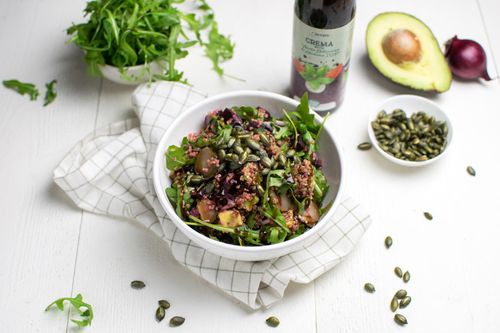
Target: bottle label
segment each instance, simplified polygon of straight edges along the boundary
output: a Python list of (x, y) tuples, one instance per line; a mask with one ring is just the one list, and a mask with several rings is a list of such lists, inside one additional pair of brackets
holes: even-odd
[(293, 59), (292, 92), (295, 98), (300, 98), (304, 92), (308, 92), (311, 105), (316, 111), (324, 111), (334, 109), (341, 101), (348, 71), (354, 23), (354, 19), (342, 27), (334, 29), (318, 29), (307, 25), (294, 14), (294, 31), (292, 55)]

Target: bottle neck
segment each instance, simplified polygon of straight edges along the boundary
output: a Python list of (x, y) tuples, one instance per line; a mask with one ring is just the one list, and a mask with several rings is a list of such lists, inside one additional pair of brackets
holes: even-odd
[(295, 13), (301, 21), (310, 26), (320, 29), (333, 29), (341, 27), (349, 23), (355, 18), (356, 4), (356, 0), (296, 0), (295, 5)]

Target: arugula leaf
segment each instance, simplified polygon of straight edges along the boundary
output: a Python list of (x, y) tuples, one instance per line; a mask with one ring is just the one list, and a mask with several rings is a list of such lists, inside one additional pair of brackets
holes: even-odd
[(271, 219), (288, 234), (292, 233), (286, 224), (286, 221), (279, 208), (275, 205), (270, 205), (270, 206), (263, 210), (262, 209), (262, 213), (266, 216)]
[(293, 134), (294, 134), (292, 130), (290, 130), (289, 126), (282, 126), (275, 135), (275, 138), (279, 140), (280, 139), (287, 137)]
[[(64, 302), (69, 302), (73, 307), (79, 314), (82, 320), (71, 319), (72, 322), (76, 324), (80, 327), (90, 326), (94, 317), (93, 312), (92, 306), (89, 304), (84, 302), (81, 294), (79, 294), (73, 298), (62, 298), (58, 299), (51, 303), (46, 307), (45, 312), (55, 305), (60, 311), (64, 311)], [(82, 311), (82, 309), (83, 308), (86, 310)]]
[(178, 195), (178, 191), (176, 188), (170, 187), (165, 189), (166, 193), (166, 194), (168, 198), (171, 202), (172, 203), (176, 205), (177, 203)]
[(280, 243), (284, 241), (285, 240), (287, 236), (287, 232), (278, 227), (269, 227), (268, 232), (267, 239), (269, 243), (274, 244)]
[(166, 166), (168, 170), (173, 171), (185, 165), (194, 163), (194, 159), (187, 157), (185, 149), (174, 145), (168, 147), (166, 154)]
[(220, 62), (231, 59), (233, 57), (234, 45), (229, 38), (219, 33), (217, 23), (213, 21), (212, 27), (209, 33), (209, 42), (205, 44), (205, 52), (207, 57), (211, 60), (213, 65), (213, 69), (221, 76), (222, 76), (224, 72), (220, 66)]
[(314, 201), (321, 203), (323, 199), (328, 191), (329, 187), (327, 180), (324, 174), (320, 169), (314, 168), (314, 185), (315, 183), (314, 192)]
[(4, 79), (3, 84), (6, 88), (11, 89), (22, 95), (28, 94), (30, 96), (30, 100), (34, 101), (38, 98), (39, 94), (39, 92), (37, 88), (34, 84), (30, 83), (21, 82), (15, 79), (11, 79), (13, 80), (5, 80)]
[(318, 130), (318, 126), (314, 120), (314, 116), (311, 112), (310, 114), (310, 109), (308, 99), (308, 94), (309, 93), (305, 92), (301, 99), (300, 103), (297, 108), (296, 110), (296, 114), (301, 121), (301, 123), (305, 125), (310, 130), (315, 132)]
[(46, 106), (54, 101), (57, 96), (57, 92), (55, 91), (55, 87), (54, 87), (57, 82), (57, 80), (53, 80), (45, 84), (47, 90), (44, 98), (44, 102), (43, 106)]

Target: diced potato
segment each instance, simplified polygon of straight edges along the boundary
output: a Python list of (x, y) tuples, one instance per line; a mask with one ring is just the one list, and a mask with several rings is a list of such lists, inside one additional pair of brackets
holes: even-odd
[(219, 213), (218, 215), (219, 219), (219, 224), (225, 227), (235, 227), (243, 225), (243, 221), (242, 217), (238, 211), (236, 210), (228, 210), (220, 212)]
[(309, 205), (305, 210), (302, 216), (306, 224), (310, 227), (314, 226), (318, 221), (320, 217), (320, 212), (318, 207), (315, 203), (311, 201)]
[(197, 208), (200, 214), (201, 219), (207, 222), (211, 223), (215, 222), (217, 215), (217, 213), (215, 209), (215, 203), (212, 201), (208, 199), (201, 199), (197, 204)]

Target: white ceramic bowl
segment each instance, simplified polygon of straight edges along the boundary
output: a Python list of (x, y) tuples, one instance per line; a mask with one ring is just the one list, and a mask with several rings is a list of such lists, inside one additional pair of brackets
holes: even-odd
[(116, 83), (127, 85), (136, 85), (150, 81), (150, 75), (161, 74), (165, 71), (165, 66), (160, 64), (161, 63), (153, 62), (149, 64), (149, 73), (146, 65), (139, 65), (135, 66), (125, 67), (125, 73), (131, 78), (128, 80), (122, 76), (122, 74), (118, 68), (110, 65), (100, 65), (99, 67), (103, 76), (107, 79)]
[[(425, 98), (414, 95), (398, 95), (387, 99), (377, 108), (370, 114), (368, 121), (368, 133), (371, 143), (379, 153), (393, 163), (409, 167), (418, 167), (427, 165), (435, 162), (443, 157), (447, 151), (452, 141), (453, 130), (451, 122), (445, 112), (435, 103)], [(380, 148), (371, 125), (372, 122), (380, 111), (384, 110), (388, 113), (392, 112), (395, 109), (402, 109), (408, 117), (417, 112), (422, 111), (434, 117), (440, 121), (445, 121), (448, 127), (447, 143), (443, 152), (437, 156), (427, 161), (410, 161), (399, 159), (388, 153)]]
[[(298, 102), (290, 98), (273, 93), (256, 91), (237, 91), (211, 97), (191, 107), (175, 119), (161, 139), (156, 152), (153, 169), (153, 176), (155, 191), (163, 208), (177, 228), (196, 244), (215, 254), (232, 259), (251, 261), (259, 261), (278, 257), (287, 254), (312, 243), (318, 239), (318, 232), (329, 223), (342, 195), (344, 168), (341, 150), (331, 130), (325, 127), (321, 135), (319, 143), (320, 147), (319, 154), (323, 161), (323, 170), (327, 178), (330, 188), (324, 202), (327, 203), (334, 199), (332, 207), (325, 213), (316, 226), (296, 238), (277, 244), (253, 247), (249, 246), (238, 246), (213, 240), (194, 230), (179, 218), (165, 193), (165, 189), (171, 185), (168, 171), (165, 167), (165, 153), (169, 145), (179, 145), (183, 137), (192, 132), (198, 132), (202, 128), (205, 116), (212, 110), (241, 105), (258, 106), (264, 107), (274, 116), (282, 117), (282, 109), (295, 110)], [(316, 122), (321, 122), (321, 117), (315, 113)]]

